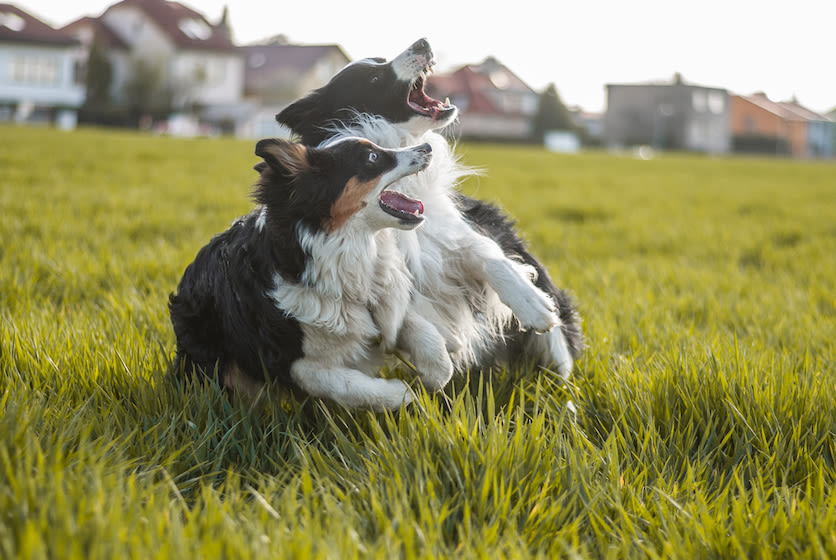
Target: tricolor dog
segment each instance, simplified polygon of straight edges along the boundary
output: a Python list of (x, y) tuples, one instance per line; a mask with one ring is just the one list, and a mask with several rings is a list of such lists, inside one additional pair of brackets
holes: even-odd
[(400, 350), (409, 355), (424, 385), (432, 391), (444, 387), (454, 371), (440, 332), (411, 306), (413, 282), (394, 232), (414, 231), (425, 221), (422, 202), (390, 189), (395, 182), (424, 171), (432, 159), (430, 144), (386, 150), (365, 139), (340, 137), (315, 148), (275, 138), (258, 141), (255, 153), (264, 160), (255, 167), (261, 174), (253, 195), (259, 206), (203, 247), (185, 271), (176, 293), (170, 296), (169, 310), (177, 341), (175, 371), (186, 375), (195, 371), (213, 377), (228, 388), (254, 397), (266, 380), (274, 380), (297, 387), (315, 397), (331, 399), (347, 407), (393, 409), (411, 401), (413, 395), (403, 380), (378, 378), (385, 351)]

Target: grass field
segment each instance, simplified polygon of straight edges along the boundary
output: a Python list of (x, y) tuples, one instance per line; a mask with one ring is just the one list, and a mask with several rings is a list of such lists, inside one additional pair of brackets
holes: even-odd
[[(455, 381), (443, 397), (422, 395), (417, 404), (395, 416), (351, 411), (277, 395), (265, 410), (253, 411), (210, 386), (175, 387), (164, 378), (175, 348), (166, 308), (167, 297), (199, 247), (250, 207), (254, 142), (153, 138), (129, 133), (0, 128), (0, 558), (554, 558), (558, 557), (745, 558), (836, 557), (836, 341), (836, 164), (667, 155), (648, 162), (602, 154), (560, 156), (529, 148), (460, 145), (465, 162), (487, 171), (463, 190), (504, 205), (559, 284), (572, 290), (580, 305), (589, 346), (569, 387), (559, 386), (550, 372), (510, 371)], [(579, 408), (574, 424), (564, 411), (567, 398)]]

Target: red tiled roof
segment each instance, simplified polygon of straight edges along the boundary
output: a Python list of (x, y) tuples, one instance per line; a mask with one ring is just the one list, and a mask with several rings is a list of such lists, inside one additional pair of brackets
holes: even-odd
[(0, 3), (0, 42), (8, 43), (13, 42), (58, 45), (73, 45), (78, 43), (73, 37), (61, 31), (57, 30), (13, 5)]
[(827, 117), (806, 108), (802, 106), (793, 100), (794, 101), (780, 102), (779, 105), (798, 119), (809, 121), (828, 121)]
[(795, 101), (775, 102), (767, 98), (765, 94), (761, 93), (745, 96), (737, 96), (757, 106), (786, 120), (795, 121), (828, 121), (827, 117), (814, 112), (802, 106)]
[[(203, 15), (177, 2), (162, 0), (124, 0), (109, 7), (105, 13), (123, 7), (131, 7), (141, 10), (161, 28), (176, 46), (184, 49), (207, 50), (227, 50), (231, 51), (236, 49), (227, 30), (224, 26), (210, 24)], [(192, 36), (183, 30), (183, 22), (196, 21), (201, 27), (205, 24), (207, 31), (207, 37), (198, 37)]]
[(468, 100), (466, 112), (471, 113), (480, 113), (495, 114), (504, 112), (501, 108), (497, 107), (491, 98), (490, 93), (500, 91), (516, 91), (533, 92), (531, 88), (505, 66), (492, 58), (488, 58), (481, 64), (463, 66), (451, 74), (439, 74), (432, 77), (428, 82), (429, 93), (434, 97), (463, 97)]
[(61, 31), (70, 34), (87, 26), (92, 27), (96, 40), (109, 48), (128, 49), (128, 45), (109, 27), (99, 18), (87, 16), (79, 19), (61, 28)]
[(758, 107), (782, 118), (786, 118), (786, 111), (777, 103), (770, 100), (763, 94), (757, 93), (759, 94), (736, 96)]

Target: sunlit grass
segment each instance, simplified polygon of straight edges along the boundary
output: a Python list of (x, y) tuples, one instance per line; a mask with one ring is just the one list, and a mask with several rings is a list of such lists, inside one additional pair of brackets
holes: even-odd
[[(454, 381), (443, 396), (427, 397), (396, 416), (356, 412), (273, 393), (267, 406), (254, 412), (210, 385), (175, 386), (164, 377), (175, 347), (166, 309), (167, 296), (200, 246), (251, 207), (253, 143), (230, 140), (182, 140), (90, 130), (72, 132), (0, 127), (0, 509), (0, 558), (331, 558), (560, 557), (747, 558), (836, 556), (836, 370), (836, 166), (826, 163), (665, 155), (649, 162), (597, 153), (563, 157), (535, 149), (460, 145), (466, 163), (487, 170), (462, 188), (505, 207), (558, 283), (572, 290), (580, 304), (589, 346), (570, 385), (561, 387), (548, 372), (512, 371)], [(566, 413), (569, 398), (579, 408), (575, 423)]]

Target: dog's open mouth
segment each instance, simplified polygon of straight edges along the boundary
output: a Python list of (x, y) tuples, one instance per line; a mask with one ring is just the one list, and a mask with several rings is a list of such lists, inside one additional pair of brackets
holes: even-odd
[(431, 72), (431, 66), (428, 66), (413, 83), (408, 94), (407, 103), (411, 110), (420, 115), (436, 120), (447, 115), (456, 108), (447, 99), (443, 102), (433, 98), (427, 95), (424, 89), (427, 74)]
[(424, 206), (420, 200), (412, 199), (401, 193), (389, 190), (384, 190), (379, 197), (379, 204), (382, 210), (406, 223), (420, 223), (423, 219)]

